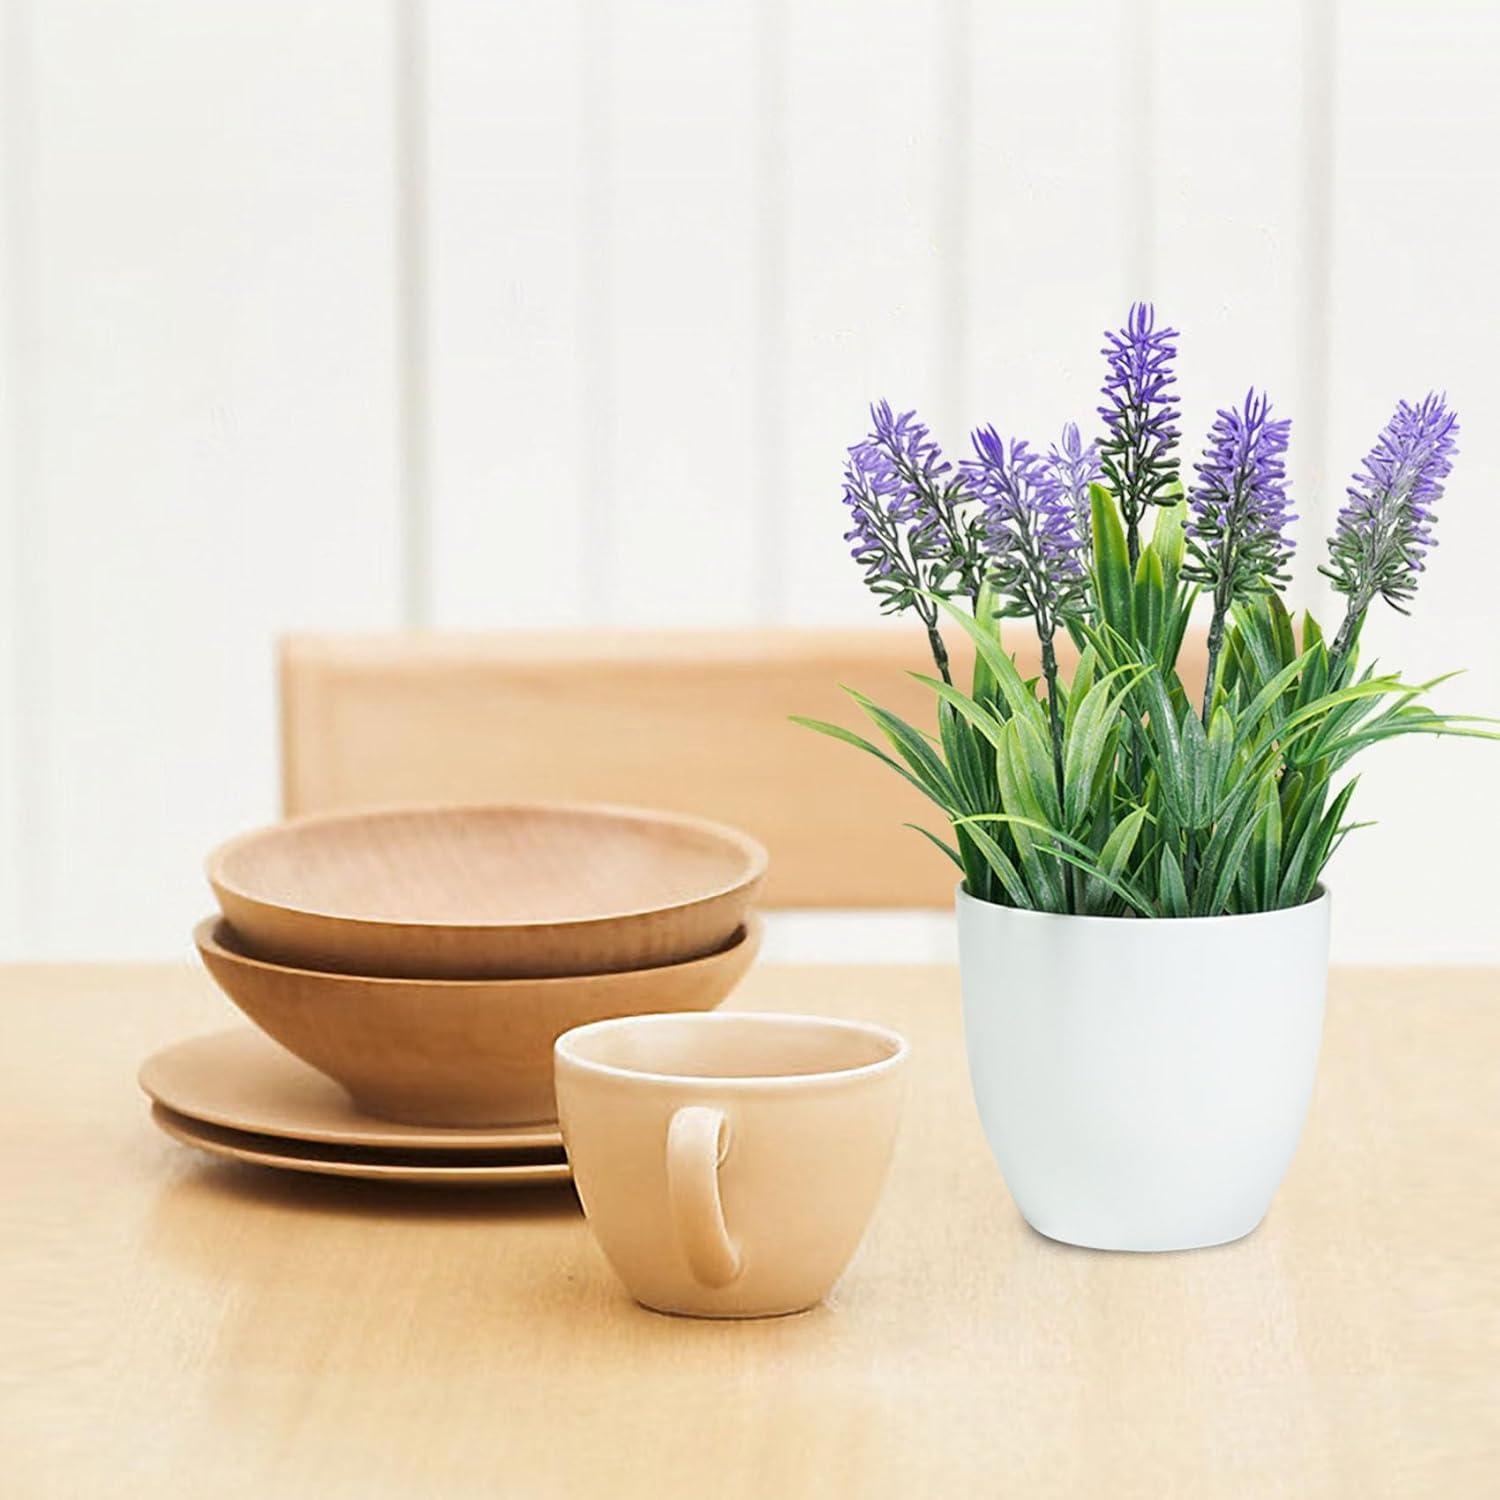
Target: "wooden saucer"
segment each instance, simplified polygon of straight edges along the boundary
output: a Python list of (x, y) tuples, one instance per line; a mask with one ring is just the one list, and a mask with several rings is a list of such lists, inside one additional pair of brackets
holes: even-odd
[(358, 1111), (346, 1093), (336, 1084), (251, 1027), (241, 1028), (190, 1038), (155, 1053), (142, 1065), (137, 1079), (145, 1093), (179, 1117), (245, 1134), (350, 1147), (451, 1152), (465, 1150), (492, 1153), (561, 1147), (561, 1134), (554, 1122), (491, 1128), (434, 1128), (377, 1119)]
[(473, 1152), (441, 1153), (365, 1149), (285, 1139), (230, 1130), (183, 1116), (157, 1103), (152, 1106), (152, 1119), (167, 1135), (184, 1144), (226, 1158), (264, 1167), (321, 1175), (381, 1181), (450, 1186), (519, 1186), (570, 1181), (569, 1163), (559, 1155), (541, 1160), (477, 1154)]

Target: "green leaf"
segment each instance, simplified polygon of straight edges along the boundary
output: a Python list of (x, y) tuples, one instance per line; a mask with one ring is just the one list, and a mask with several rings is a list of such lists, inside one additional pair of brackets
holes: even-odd
[(1170, 589), (1175, 588), (1176, 578), (1185, 554), (1184, 524), (1187, 511), (1186, 501), (1180, 499), (1171, 503), (1157, 506), (1149, 549), (1159, 558)]
[(1180, 500), (1170, 504), (1158, 505), (1148, 550), (1157, 557), (1161, 566), (1165, 596), (1170, 599), (1176, 596), (1180, 570), (1185, 554), (1184, 522), (1187, 508), (1185, 503)]
[(949, 601), (931, 596), (960, 626), (974, 642), (978, 653), (988, 665), (994, 677), (999, 694), (1010, 708), (1012, 715), (1022, 717), (1036, 717), (1044, 712), (1034, 693), (1032, 686), (1022, 679), (1011, 657), (1004, 652), (997, 637), (980, 628), (970, 616), (953, 606)]
[(1152, 916), (1157, 914), (1149, 899), (1124, 880), (1110, 875), (1102, 869), (1087, 845), (1066, 836), (1036, 820), (1009, 814), (988, 814), (955, 820), (955, 824), (976, 824), (980, 822), (998, 822), (1011, 826), (1014, 831), (1019, 828), (1028, 828), (1045, 835), (1053, 842), (1035, 844), (1038, 852), (1074, 866), (1094, 876), (1143, 915)]
[(949, 704), (993, 745), (998, 747), (1004, 721), (997, 718), (978, 703), (946, 682), (917, 672), (910, 672), (911, 676), (933, 690), (944, 702)]
[(1257, 681), (1263, 683), (1276, 676), (1281, 664), (1275, 656), (1264, 616), (1252, 607), (1243, 607), (1237, 612), (1236, 651), (1240, 658), (1240, 669), (1248, 678), (1250, 664), (1254, 666)]
[(1134, 581), (1134, 603), (1133, 614), (1136, 639), (1154, 656), (1161, 637), (1165, 620), (1167, 596), (1161, 560), (1149, 547), (1141, 552)]
[[(1108, 878), (1118, 881), (1122, 875), (1148, 815), (1147, 809), (1143, 806), (1135, 809), (1116, 825), (1099, 852), (1098, 864)], [(1090, 875), (1085, 883), (1084, 898), (1084, 911), (1097, 911), (1103, 907), (1104, 882), (1094, 875)]]
[(1187, 811), (1185, 825), (1193, 830), (1210, 826), (1217, 788), (1212, 779), (1212, 765), (1206, 733), (1197, 714), (1189, 708), (1183, 713), (1180, 734), (1183, 790)]
[(1235, 752), (1234, 719), (1228, 708), (1222, 704), (1213, 712), (1207, 736), (1209, 775), (1216, 794), (1225, 784)]
[(1275, 705), (1292, 682), (1311, 653), (1305, 653), (1286, 666), (1272, 672), (1269, 678), (1243, 711), (1236, 715), (1239, 727), (1236, 743), (1243, 744), (1250, 740), (1271, 708)]
[(1115, 668), (1092, 686), (1081, 702), (1076, 698), (1068, 705), (1073, 718), (1065, 734), (1064, 769), (1065, 792), (1064, 823), (1069, 829), (1079, 826), (1096, 790), (1095, 781), (1117, 725), (1120, 708), (1130, 690), (1148, 668)]
[(1272, 635), (1273, 644), (1278, 658), (1284, 664), (1292, 662), (1299, 657), (1291, 618), (1279, 593), (1273, 591), (1263, 597)]
[(961, 800), (957, 787), (950, 772), (933, 750), (925, 737), (896, 715), (878, 705), (857, 690), (845, 686), (844, 690), (881, 730), (915, 775), (926, 784), (929, 797), (950, 809), (958, 806)]
[(1032, 719), (1011, 719), (1010, 724), (1015, 737), (1014, 742), (1025, 756), (1026, 768), (1035, 799), (1050, 826), (1059, 827), (1064, 825), (1063, 810), (1059, 804), (1055, 769), (1052, 754), (1050, 735), (1044, 735)]
[(1154, 669), (1145, 675), (1141, 684), (1148, 710), (1149, 743), (1155, 747), (1154, 768), (1158, 776), (1163, 795), (1175, 818), (1184, 827), (1191, 826), (1191, 792), (1186, 773), (1176, 711), (1168, 697), (1160, 672)]
[(1065, 739), (1070, 735), (1079, 710), (1092, 689), (1099, 666), (1099, 656), (1092, 644), (1086, 644), (1081, 652), (1067, 696), (1064, 724)]
[(988, 754), (975, 744), (975, 735), (969, 726), (948, 703), (938, 703), (938, 718), (943, 756), (958, 789), (963, 810), (978, 810), (987, 805), (985, 768)]
[(1034, 901), (1014, 864), (991, 835), (976, 824), (963, 830), (973, 839), (1004, 889), (1016, 906), (1025, 909), (1036, 909)]
[(1327, 651), (1321, 640), (1313, 640), (1308, 646), (1304, 659), (1306, 664), (1297, 683), (1296, 706), (1303, 706), (1324, 696), (1328, 687), (1329, 660)]
[[(1205, 904), (1198, 899), (1199, 891), (1195, 890), (1195, 915), (1216, 915), (1224, 911), (1227, 898), (1238, 876), (1245, 852), (1264, 816), (1264, 808), (1256, 804), (1219, 858), (1217, 880), (1213, 883), (1211, 899)], [(1200, 885), (1199, 890), (1208, 888), (1206, 882)]]
[(1255, 840), (1256, 868), (1254, 872), (1254, 885), (1257, 910), (1265, 911), (1275, 909), (1279, 885), (1281, 857), (1282, 823), (1279, 789), (1275, 782), (1268, 780), (1263, 791), (1263, 810)]
[(1127, 640), (1133, 639), (1132, 585), (1126, 537), (1113, 497), (1105, 487), (1096, 483), (1090, 485), (1091, 516), (1097, 601), (1104, 620)]
[(1189, 905), (1181, 865), (1170, 842), (1163, 842), (1159, 865), (1159, 897), (1165, 914), (1171, 917), (1185, 917), (1189, 915)]
[[(974, 621), (977, 628), (993, 641), (996, 649), (1000, 649), (1000, 620), (996, 612), (996, 593), (993, 585), (986, 581), (981, 586), (975, 602)], [(993, 671), (984, 652), (976, 651), (972, 684), (972, 696), (979, 704), (991, 701), (996, 696), (997, 685)]]
[(1020, 742), (1020, 720), (1012, 719), (1007, 724), (1002, 746), (996, 756), (1001, 808), (1020, 818), (1010, 830), (1027, 884), (1032, 893), (1032, 905), (1041, 910), (1060, 911), (1065, 909), (1063, 882), (1056, 866), (1041, 859), (1030, 831), (1034, 827), (1053, 832), (1033, 782), (1026, 752)]

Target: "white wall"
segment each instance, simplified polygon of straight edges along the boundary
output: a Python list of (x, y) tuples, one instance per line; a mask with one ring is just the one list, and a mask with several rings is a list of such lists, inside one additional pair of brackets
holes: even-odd
[[(1500, 550), (1500, 387), (1491, 249), (1500, 223), (1500, 10), (1457, 0), (1393, 6), (1278, 0), (1205, 5), (1186, 0), (803, 0), (446, 0), (378, 5), (366, 0), (0, 0), (0, 474), (0, 953), (62, 956), (176, 954), (206, 901), (197, 861), (217, 837), (276, 811), (270, 639), (279, 628), (860, 621), (873, 615), (840, 543), (837, 467), (872, 395), (920, 405), (955, 447), (979, 419), (1045, 437), (1094, 408), (1099, 332), (1136, 295), (1152, 296), (1185, 334), (1181, 369), (1190, 436), (1253, 379), (1297, 419), (1294, 474), (1308, 555), (1298, 597), (1318, 600), (1315, 562), (1346, 478), (1397, 396), (1445, 385), (1465, 419), (1464, 449), (1415, 619), (1379, 622), (1381, 656), (1421, 674), (1467, 664), (1447, 703), (1500, 710), (1492, 559)], [(1342, 957), (1500, 960), (1489, 849), (1500, 845), (1495, 752), (1485, 745), (1414, 743), (1372, 755), (1358, 806), (1384, 826), (1355, 835), (1337, 869)]]

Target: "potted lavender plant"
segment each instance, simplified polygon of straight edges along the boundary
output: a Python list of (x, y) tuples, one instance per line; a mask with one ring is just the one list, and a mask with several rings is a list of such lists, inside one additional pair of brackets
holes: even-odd
[[(1359, 663), (1359, 630), (1377, 598), (1405, 611), (1432, 543), (1432, 511), (1451, 468), (1458, 423), (1441, 396), (1400, 404), (1352, 481), (1323, 569), (1346, 605), (1331, 641), (1309, 613), (1296, 629), (1281, 599), (1292, 549), (1285, 465), (1290, 427), (1255, 390), (1216, 418), (1187, 493), (1179, 475), (1175, 334), (1138, 303), (1121, 331), (1107, 333), (1102, 435), (1087, 445), (1071, 423), (1047, 454), (981, 427), (970, 459), (953, 466), (915, 415), (875, 405), (871, 434), (850, 449), (844, 484), (853, 554), (885, 609), (916, 614), (935, 658), (936, 733), (925, 732), (852, 692), (890, 750), (832, 723), (798, 720), (877, 756), (919, 788), (945, 815), (947, 836), (919, 829), (955, 863), (966, 1037), (975, 1096), (991, 1146), (1021, 1212), (1044, 1235), (1085, 1246), (1156, 1251), (1218, 1244), (1248, 1234), (1262, 1219), (1296, 1148), (1317, 1067), (1327, 966), (1329, 902), (1320, 874), (1347, 832), (1355, 779), (1342, 773), (1366, 746), (1403, 734), (1494, 736), (1483, 721), (1437, 712), (1424, 701), (1430, 688)], [(1005, 643), (1005, 620), (1024, 620), (1039, 640), (1040, 676), (1026, 680)], [(1178, 671), (1189, 617), (1200, 602), (1207, 617), (1206, 678)], [(972, 638), (976, 665), (967, 692), (954, 681), (943, 625)], [(1059, 666), (1059, 638), (1073, 648), (1071, 676)]]

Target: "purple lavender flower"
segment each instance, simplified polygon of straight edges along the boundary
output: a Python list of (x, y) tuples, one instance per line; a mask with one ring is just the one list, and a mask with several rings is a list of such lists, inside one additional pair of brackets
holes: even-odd
[(871, 406), (872, 432), (863, 445), (865, 460), (873, 473), (879, 473), (882, 493), (889, 495), (891, 512), (898, 521), (907, 522), (916, 518), (925, 496), (940, 486), (942, 476), (950, 472), (952, 467), (943, 457), (927, 426), (919, 421), (914, 410), (895, 415), (888, 401), (881, 401)]
[(871, 406), (872, 431), (849, 449), (843, 480), (843, 498), (854, 523), (845, 535), (856, 562), (865, 570), (865, 582), (881, 599), (886, 613), (915, 607), (929, 625), (935, 623), (936, 609), (923, 594), (977, 593), (979, 577), (977, 525), (965, 514), (969, 499), (962, 482), (914, 411), (895, 414), (887, 401)]
[(882, 478), (880, 471), (865, 463), (864, 444), (850, 448), (843, 476), (843, 503), (849, 508), (852, 524), (843, 537), (850, 544), (852, 557), (865, 571), (866, 584), (880, 592), (879, 584), (892, 578), (898, 559), (897, 535), (879, 486)]
[(1289, 513), (1284, 462), (1291, 426), (1288, 419), (1271, 420), (1269, 398), (1250, 389), (1242, 406), (1219, 410), (1199, 465), (1185, 532), (1192, 560), (1183, 567), (1183, 575), (1213, 588), (1217, 612), (1256, 593), (1280, 588), (1287, 580), (1286, 565), (1294, 550), (1284, 530), (1296, 517)]
[(1075, 528), (1085, 544), (1089, 543), (1091, 532), (1091, 508), (1089, 485), (1101, 479), (1103, 471), (1099, 459), (1097, 441), (1083, 445), (1077, 424), (1069, 422), (1062, 429), (1060, 445), (1052, 445), (1047, 458), (1048, 468), (1067, 499), (1073, 515)]
[(1139, 525), (1148, 504), (1170, 503), (1174, 497), (1166, 493), (1178, 478), (1178, 464), (1174, 454), (1179, 436), (1179, 411), (1172, 363), (1177, 354), (1175, 328), (1157, 328), (1153, 304), (1134, 303), (1122, 331), (1107, 331), (1104, 352), (1110, 372), (1101, 391), (1107, 403), (1099, 408), (1108, 432), (1100, 447), (1101, 466), (1114, 491), (1125, 520), (1132, 568), (1139, 554)]
[(1433, 505), (1442, 495), (1456, 449), (1457, 416), (1446, 407), (1446, 396), (1430, 393), (1418, 406), (1402, 400), (1354, 477), (1330, 543), (1330, 563), (1320, 569), (1349, 600), (1349, 618), (1354, 630), (1377, 593), (1402, 614), (1415, 591), (1426, 553), (1435, 543), (1432, 533)]
[(990, 578), (1000, 598), (1002, 614), (1033, 616), (1040, 638), (1049, 641), (1061, 616), (1075, 610), (1082, 601), (1087, 577), (1082, 555), (1084, 545), (1077, 531), (1069, 499), (1047, 460), (1022, 441), (1005, 442), (991, 426), (972, 434), (977, 457), (961, 466), (972, 491), (982, 502)]

